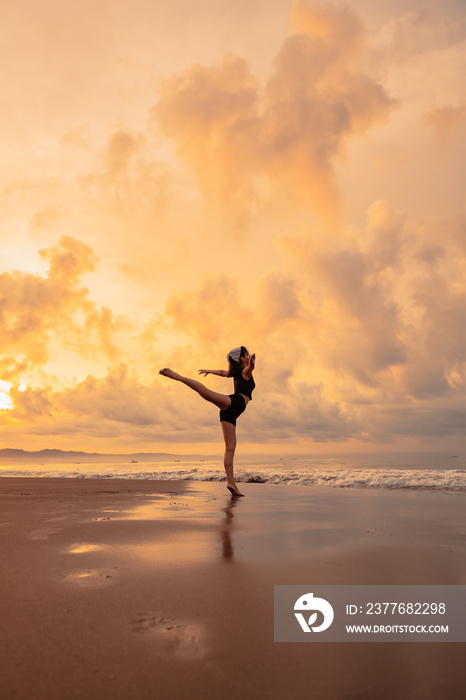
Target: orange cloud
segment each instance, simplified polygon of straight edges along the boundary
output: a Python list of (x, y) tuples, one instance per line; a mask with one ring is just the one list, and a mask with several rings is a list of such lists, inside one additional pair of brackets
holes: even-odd
[(168, 181), (167, 169), (148, 157), (144, 150), (147, 139), (144, 134), (127, 129), (119, 129), (109, 136), (98, 167), (79, 178), (85, 196), (95, 198), (95, 204), (124, 219), (129, 215), (133, 218), (141, 208), (147, 217), (148, 210), (153, 217), (153, 211), (162, 209), (165, 205)]
[(63, 207), (55, 207), (49, 206), (36, 211), (31, 217), (30, 222), (30, 229), (33, 234), (46, 230), (55, 229), (64, 217), (66, 212)]
[(425, 116), (424, 120), (426, 125), (432, 128), (437, 139), (441, 142), (449, 142), (465, 128), (466, 124), (466, 101), (455, 106), (451, 105), (436, 108), (428, 112)]
[[(459, 435), (465, 417), (466, 369), (463, 350), (466, 344), (465, 225), (460, 220), (417, 223), (381, 200), (369, 207), (366, 226), (343, 232), (339, 241), (306, 235), (281, 237), (277, 242), (282, 262), (262, 273), (251, 293), (245, 294), (236, 280), (223, 276), (204, 278), (196, 288), (171, 294), (163, 315), (154, 317), (142, 336), (151, 353), (152, 366), (169, 366), (193, 377), (201, 366), (215, 369), (227, 366), (225, 356), (231, 346), (244, 343), (257, 352), (256, 393), (241, 430), (242, 441), (268, 444), (284, 440), (325, 442), (352, 441), (388, 442), (413, 437)], [(211, 442), (219, 440), (216, 410), (187, 388), (157, 376), (146, 383), (125, 365), (118, 365), (101, 377), (93, 375), (61, 391), (44, 384), (21, 391), (16, 385), (10, 393), (14, 408), (1, 412), (5, 436), (14, 436), (20, 427), (31, 435), (69, 440), (107, 440), (117, 435), (121, 444)], [(78, 241), (65, 241), (47, 252), (51, 278), (59, 289), (71, 279), (67, 309), (73, 308), (73, 288), (81, 291), (81, 301), (87, 294), (79, 286), (79, 274), (96, 265), (92, 251)], [(12, 354), (1, 358), (2, 377), (11, 379), (19, 369)], [(223, 393), (231, 392), (231, 381), (210, 376), (205, 383)], [(166, 334), (177, 338), (171, 349), (160, 340)], [(36, 337), (51, 340), (40, 327)]]
[[(0, 411), (0, 421), (4, 434), (16, 435), (19, 428), (30, 435), (43, 436), (48, 439), (58, 435), (62, 441), (75, 444), (82, 440), (86, 442), (111, 438), (115, 446), (126, 441), (167, 443), (172, 442), (195, 442), (200, 438), (206, 441), (219, 439), (220, 433), (215, 419), (219, 410), (203, 402), (199, 404), (199, 398), (189, 391), (179, 394), (176, 390), (181, 387), (157, 380), (149, 384), (143, 384), (134, 372), (130, 372), (125, 363), (110, 368), (104, 377), (89, 375), (84, 381), (60, 391), (54, 391), (50, 386), (28, 387), (24, 391), (14, 386), (10, 391), (13, 409)], [(196, 422), (192, 421), (192, 415), (196, 415)]]
[(0, 360), (1, 377), (10, 380), (27, 366), (44, 364), (48, 359), (51, 346), (56, 344), (84, 354), (98, 348), (113, 357), (116, 351), (111, 339), (118, 323), (109, 309), (100, 308), (88, 298), (88, 290), (80, 284), (80, 278), (95, 269), (97, 259), (91, 248), (75, 238), (63, 235), (58, 245), (40, 251), (40, 256), (50, 264), (46, 277), (29, 273), (13, 272), (0, 274), (0, 322), (3, 356)]
[(284, 237), (278, 242), (282, 253), (289, 257), (296, 284), (307, 289), (309, 297), (314, 299), (317, 321), (309, 331), (301, 324), (301, 332), (306, 335), (321, 366), (332, 369), (335, 386), (367, 387), (378, 398), (398, 395), (398, 400), (405, 400), (406, 394), (418, 398), (438, 397), (452, 393), (455, 385), (457, 396), (462, 392), (464, 375), (463, 352), (466, 342), (464, 327), (466, 304), (464, 222), (461, 236), (459, 226), (453, 222), (431, 222), (420, 225), (396, 213), (385, 202), (378, 202), (368, 209), (368, 225), (338, 243), (332, 240), (331, 247), (304, 237)]
[(296, 33), (286, 39), (275, 59), (273, 74), (263, 87), (255, 79), (245, 61), (237, 56), (225, 57), (220, 66), (208, 67), (197, 65), (162, 83), (159, 102), (151, 111), (152, 118), (175, 144), (179, 153), (193, 169), (205, 196), (245, 216), (260, 198), (263, 190), (261, 182), (266, 181), (272, 190), (285, 188), (289, 199), (304, 202), (320, 214), (332, 216), (339, 207), (339, 196), (333, 165), (343, 151), (345, 142), (349, 137), (362, 133), (375, 124), (386, 122), (395, 104), (382, 86), (371, 77), (362, 60), (363, 32), (360, 22), (348, 9), (319, 7), (301, 1), (294, 4), (293, 22)]
[[(98, 378), (91, 375), (78, 384), (62, 391), (54, 391), (48, 386), (20, 390), (16, 387), (11, 390), (10, 395), (14, 405), (12, 409), (0, 412), (0, 422), (5, 435), (15, 435), (19, 427), (29, 434), (51, 438), (58, 435), (64, 442), (89, 441), (113, 438), (114, 449), (123, 442), (158, 443), (220, 442), (221, 436), (218, 421), (218, 409), (202, 400), (193, 392), (179, 384), (164, 381), (159, 378), (149, 384), (142, 384), (136, 374), (129, 371), (125, 364), (109, 369), (106, 376)], [(358, 427), (338, 407), (323, 396), (321, 386), (302, 382), (279, 400), (271, 393), (260, 399), (241, 429), (243, 441), (271, 443), (293, 436), (300, 439), (310, 436), (319, 442), (347, 440)], [(223, 380), (223, 391), (230, 391), (231, 380)]]
[(225, 277), (207, 278), (201, 285), (199, 289), (172, 295), (167, 301), (164, 314), (164, 322), (172, 324), (179, 331), (193, 338), (200, 344), (204, 344), (209, 347), (219, 344), (221, 338), (228, 339), (236, 336), (242, 319), (248, 318), (248, 310), (241, 304), (237, 281)]

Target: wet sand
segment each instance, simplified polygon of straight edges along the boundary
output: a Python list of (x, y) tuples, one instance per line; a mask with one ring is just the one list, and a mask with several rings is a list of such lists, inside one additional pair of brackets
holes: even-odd
[(464, 516), (464, 496), (434, 492), (294, 487), (242, 483), (246, 498), (232, 500), (221, 483), (15, 478), (0, 478), (0, 534), (2, 565), (0, 572), (0, 694), (2, 698), (28, 699), (147, 700), (157, 698), (279, 698), (456, 700), (465, 696), (464, 643), (408, 643), (282, 644), (273, 642), (273, 585), (280, 584), (466, 584), (466, 526)]

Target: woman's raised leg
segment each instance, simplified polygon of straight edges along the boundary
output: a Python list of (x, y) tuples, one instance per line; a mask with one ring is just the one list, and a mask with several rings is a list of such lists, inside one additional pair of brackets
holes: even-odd
[(244, 494), (240, 493), (235, 481), (233, 471), (233, 463), (236, 446), (236, 427), (227, 421), (221, 421), (222, 429), (225, 443), (224, 466), (227, 478), (227, 488), (229, 489), (233, 496), (243, 496)]
[(229, 396), (212, 391), (200, 382), (196, 380), (182, 376), (168, 368), (164, 368), (158, 373), (162, 375), (183, 383), (198, 393), (201, 397), (217, 406), (219, 409), (224, 410), (228, 408), (231, 404), (231, 400)]

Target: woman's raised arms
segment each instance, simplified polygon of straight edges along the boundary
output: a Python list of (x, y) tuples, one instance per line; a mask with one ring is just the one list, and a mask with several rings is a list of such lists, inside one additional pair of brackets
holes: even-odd
[(246, 358), (247, 361), (243, 369), (243, 377), (247, 380), (251, 378), (253, 370), (254, 370), (255, 366), (255, 357), (256, 359), (255, 353), (251, 355), (248, 355)]

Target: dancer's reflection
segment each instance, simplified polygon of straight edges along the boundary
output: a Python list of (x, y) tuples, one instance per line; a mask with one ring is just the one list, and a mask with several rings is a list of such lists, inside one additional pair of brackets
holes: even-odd
[(222, 523), (221, 535), (222, 545), (222, 556), (225, 561), (229, 561), (233, 559), (234, 551), (231, 537), (231, 533), (234, 515), (233, 510), (237, 506), (241, 499), (232, 498), (227, 504), (223, 511), (225, 513), (225, 517)]

